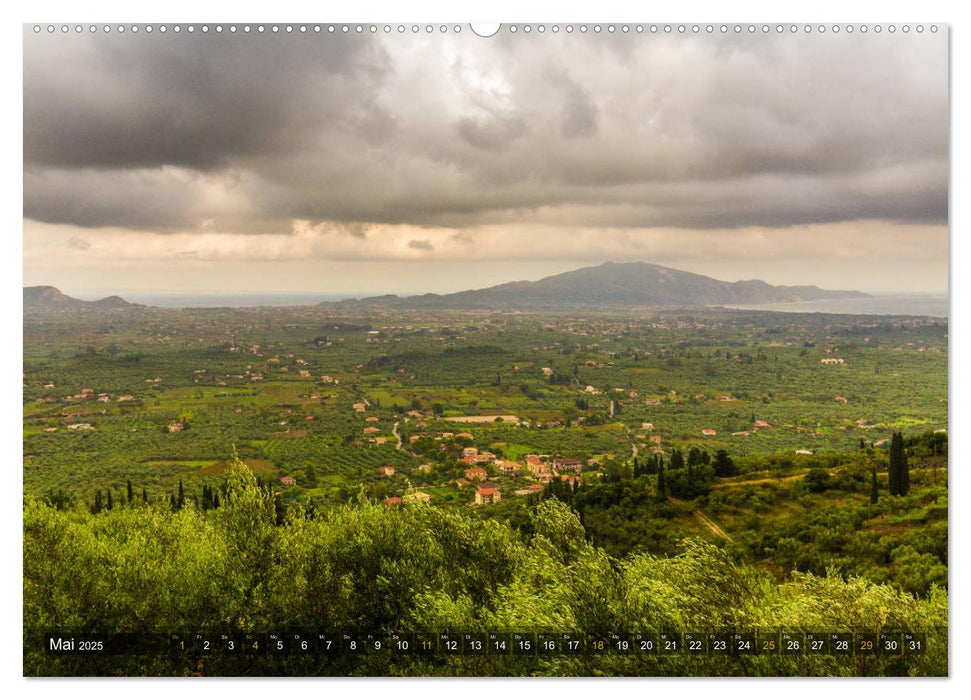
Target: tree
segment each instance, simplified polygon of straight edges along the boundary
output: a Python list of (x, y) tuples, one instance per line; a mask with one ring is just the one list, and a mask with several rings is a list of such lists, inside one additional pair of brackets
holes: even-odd
[(147, 503), (148, 502), (147, 489), (146, 487), (143, 487), (142, 494), (142, 499), (143, 503)]
[(900, 448), (896, 432), (894, 433), (891, 440), (888, 471), (888, 489), (889, 495), (894, 496), (899, 495), (899, 459), (898, 455)]
[(127, 501), (128, 505), (132, 504), (134, 499), (133, 492), (133, 488), (130, 478), (127, 482)]
[(725, 450), (721, 449), (716, 452), (713, 464), (716, 476), (723, 477), (736, 475), (738, 471), (732, 459)]
[(902, 434), (898, 432), (893, 434), (891, 441), (889, 467), (888, 471), (890, 495), (901, 496), (909, 494), (910, 483), (908, 462)]
[(176, 503), (176, 507), (181, 510), (184, 507), (185, 503), (184, 489), (182, 480), (180, 479), (179, 483), (178, 492), (178, 497)]
[(657, 498), (661, 501), (666, 501), (668, 497), (666, 484), (663, 461), (659, 461), (658, 465), (657, 480)]
[(902, 434), (897, 433), (900, 435), (900, 442), (899, 467), (898, 471), (899, 477), (899, 485), (900, 495), (904, 496), (908, 494), (910, 489), (910, 481), (908, 457), (903, 442)]
[(682, 453), (679, 449), (675, 448), (672, 452), (670, 460), (670, 469), (675, 470), (679, 469), (683, 469), (685, 465), (685, 461)]
[(821, 493), (827, 490), (831, 485), (831, 478), (829, 473), (826, 469), (817, 467), (809, 470), (804, 479), (807, 489), (812, 493)]
[(871, 504), (877, 504), (879, 496), (878, 491), (878, 486), (876, 469), (874, 466), (871, 470), (871, 478), (870, 501)]
[(91, 510), (93, 514), (97, 514), (101, 512), (103, 508), (103, 504), (102, 497), (100, 490), (98, 490), (95, 495), (94, 502)]

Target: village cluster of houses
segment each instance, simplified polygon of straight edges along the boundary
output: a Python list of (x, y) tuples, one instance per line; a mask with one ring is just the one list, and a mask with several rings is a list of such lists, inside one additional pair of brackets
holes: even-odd
[[(581, 460), (569, 458), (552, 458), (547, 455), (527, 455), (523, 463), (500, 459), (490, 452), (479, 452), (477, 448), (467, 447), (464, 451), (463, 460), (470, 465), (454, 483), (461, 490), (474, 490), (472, 505), (487, 505), (502, 501), (502, 491), (500, 485), (489, 480), (490, 474), (482, 464), (490, 465), (497, 468), (502, 476), (513, 477), (528, 474), (538, 482), (512, 492), (518, 496), (526, 496), (543, 490), (545, 483), (557, 479), (573, 484), (579, 481), (583, 465)], [(378, 468), (378, 475), (388, 478), (395, 476), (399, 471), (389, 464)], [(409, 502), (407, 494), (402, 500), (395, 497), (384, 500), (385, 505), (396, 505)], [(423, 492), (415, 492), (414, 499), (427, 501), (430, 497)], [(418, 467), (420, 473), (431, 473), (431, 464), (423, 464)]]

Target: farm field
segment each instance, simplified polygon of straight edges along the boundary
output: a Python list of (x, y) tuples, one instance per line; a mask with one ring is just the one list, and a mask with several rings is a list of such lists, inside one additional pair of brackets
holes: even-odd
[[(863, 317), (714, 310), (693, 313), (599, 314), (397, 313), (392, 317), (336, 317), (312, 306), (286, 309), (159, 309), (64, 316), (49, 314), (24, 317), (23, 477), (33, 539), (45, 508), (94, 525), (114, 518), (177, 517), (190, 510), (205, 522), (231, 507), (234, 480), (251, 479), (268, 498), (276, 525), (348, 517), (351, 512), (421, 511), (421, 518), (456, 517), (475, 529), (501, 527), (509, 541), (535, 542), (538, 515), (556, 504), (578, 524), (585, 547), (616, 562), (673, 561), (704, 546), (767, 585), (794, 585), (806, 576), (862, 582), (908, 600), (938, 605), (948, 583), (947, 323), (919, 317)], [(891, 446), (898, 439), (909, 461), (909, 492), (891, 496)]]

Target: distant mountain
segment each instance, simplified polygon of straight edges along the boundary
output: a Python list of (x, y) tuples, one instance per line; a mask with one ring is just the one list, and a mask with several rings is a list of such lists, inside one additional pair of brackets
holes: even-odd
[(498, 309), (522, 310), (656, 308), (694, 308), (717, 305), (774, 303), (841, 298), (859, 298), (870, 296), (858, 291), (827, 290), (814, 286), (774, 286), (759, 280), (727, 282), (701, 275), (643, 262), (623, 263), (608, 262), (598, 266), (583, 268), (534, 281), (517, 281), (487, 288), (444, 295), (429, 294), (407, 297), (389, 295), (337, 303), (346, 306), (378, 306), (414, 309)]
[(130, 303), (118, 296), (111, 296), (95, 301), (85, 301), (68, 296), (53, 286), (32, 286), (23, 288), (23, 307), (25, 312), (37, 312), (92, 311), (131, 310), (143, 308), (143, 305)]

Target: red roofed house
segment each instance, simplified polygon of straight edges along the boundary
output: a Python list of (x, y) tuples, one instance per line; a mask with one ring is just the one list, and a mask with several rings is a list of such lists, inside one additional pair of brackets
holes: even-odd
[(280, 478), (280, 481), (282, 485), (287, 487), (291, 487), (296, 485), (296, 481), (294, 477), (287, 475)]
[(382, 505), (388, 507), (401, 506), (403, 499), (399, 497), (389, 497), (382, 500)]
[(480, 467), (474, 467), (463, 470), (466, 478), (471, 481), (481, 481), (486, 479), (488, 475), (485, 469)]
[(501, 494), (498, 489), (490, 488), (481, 488), (476, 491), (475, 498), (475, 505), (481, 505), (497, 503), (501, 500)]
[(541, 458), (535, 455), (530, 455), (526, 457), (527, 467), (528, 471), (535, 476), (543, 476), (551, 474), (551, 467), (542, 461)]
[(714, 436), (718, 433), (713, 429), (709, 428), (706, 428), (702, 430), (702, 434), (706, 436)]
[(506, 461), (502, 461), (498, 465), (501, 473), (506, 476), (510, 476), (518, 474), (520, 471), (520, 467), (516, 462)]

